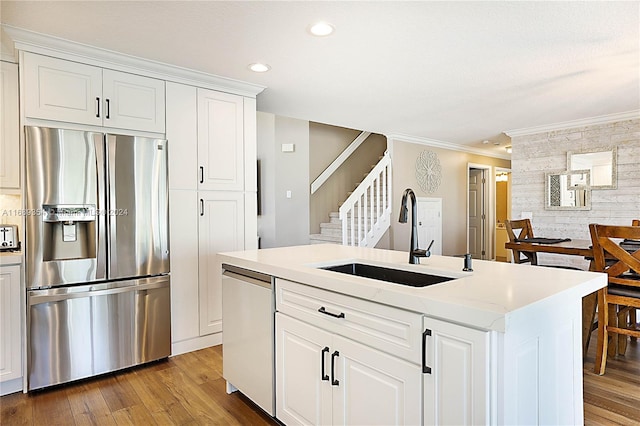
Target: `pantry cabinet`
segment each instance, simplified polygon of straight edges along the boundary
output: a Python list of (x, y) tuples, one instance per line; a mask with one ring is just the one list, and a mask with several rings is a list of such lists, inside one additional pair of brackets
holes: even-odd
[(1, 60), (0, 78), (0, 187), (5, 188), (18, 189), (20, 186), (20, 154), (18, 106), (18, 65), (2, 61)]
[(276, 418), (286, 424), (325, 425), (376, 424), (413, 425), (421, 423), (421, 374), (418, 366), (280, 313), (276, 313)]
[[(18, 389), (9, 389), (5, 390), (7, 383), (13, 380), (15, 382), (22, 378), (22, 360), (21, 337), (22, 323), (21, 318), (20, 265), (12, 265), (8, 266), (2, 265), (0, 268), (0, 394), (17, 390)], [(19, 383), (19, 389), (21, 389), (21, 383)]]
[(93, 66), (28, 52), (23, 52), (25, 116), (29, 118), (67, 122), (72, 123), (160, 133), (165, 133), (165, 82), (157, 79)]

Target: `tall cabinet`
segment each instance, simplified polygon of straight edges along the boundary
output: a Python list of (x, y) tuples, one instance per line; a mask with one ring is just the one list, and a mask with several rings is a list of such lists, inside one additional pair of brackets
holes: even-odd
[(172, 304), (174, 354), (219, 342), (222, 329), (221, 283), (221, 267), (215, 255), (220, 252), (257, 248), (257, 209), (255, 113), (256, 107), (254, 98), (169, 82), (167, 86), (167, 138), (169, 142), (170, 234), (173, 289)]

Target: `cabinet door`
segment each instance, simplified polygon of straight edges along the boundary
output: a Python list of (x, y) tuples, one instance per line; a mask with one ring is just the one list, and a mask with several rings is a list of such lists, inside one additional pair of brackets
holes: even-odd
[(21, 354), (21, 314), (20, 307), (22, 307), (20, 293), (20, 266), (4, 266), (0, 267), (0, 382), (6, 381), (22, 377)]
[[(331, 352), (336, 362), (335, 373), (339, 379), (339, 384), (333, 386), (333, 425), (417, 425), (421, 423), (422, 415), (422, 377), (420, 367), (416, 365), (342, 337), (335, 335)], [(339, 354), (334, 356), (336, 349)]]
[(222, 269), (216, 255), (220, 252), (244, 250), (244, 197), (242, 192), (205, 191), (199, 193), (199, 287), (200, 301), (200, 336), (222, 331), (222, 319), (221, 296), (222, 291), (221, 280)]
[(464, 425), (489, 424), (489, 366), (488, 345), (489, 333), (468, 328), (432, 319), (424, 318), (425, 329), (431, 330), (431, 335), (425, 337), (426, 363), (431, 369), (431, 373), (424, 373), (424, 424), (447, 424)]
[(244, 190), (244, 152), (243, 97), (204, 89), (198, 89), (198, 137), (199, 189), (214, 190)]
[(276, 335), (275, 339), (276, 365), (276, 419), (289, 426), (298, 425), (324, 425), (331, 424), (332, 418), (332, 387), (330, 383), (331, 354), (330, 349), (332, 335), (318, 328), (299, 321), (280, 313), (276, 313)]
[(19, 188), (20, 184), (19, 153), (19, 129), (18, 106), (18, 68), (16, 64), (1, 62), (0, 75), (0, 187), (7, 188)]
[(170, 212), (169, 217), (170, 229), (171, 281), (172, 342), (179, 342), (200, 336), (199, 327), (198, 249), (198, 221), (194, 219), (198, 216), (198, 195), (196, 191), (170, 190)]
[(168, 141), (169, 173), (169, 189), (197, 190), (198, 169), (197, 150), (197, 105), (196, 88), (191, 86), (168, 82), (166, 82), (166, 137)]
[(165, 81), (106, 69), (103, 72), (104, 118), (103, 124), (107, 127), (163, 133), (165, 129)]
[(102, 105), (102, 69), (97, 67), (24, 52), (24, 89), (25, 113), (26, 117), (101, 126), (103, 114)]

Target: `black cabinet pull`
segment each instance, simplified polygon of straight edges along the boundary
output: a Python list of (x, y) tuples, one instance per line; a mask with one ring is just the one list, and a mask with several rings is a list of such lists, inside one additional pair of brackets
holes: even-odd
[(110, 119), (110, 100), (108, 99), (106, 99), (106, 119)]
[(331, 356), (331, 383), (334, 387), (339, 385), (339, 380), (335, 379), (335, 360), (339, 355), (339, 351), (334, 351)]
[(204, 203), (203, 199), (200, 199), (200, 216), (204, 216)]
[(200, 172), (200, 183), (204, 183), (204, 168), (203, 166), (199, 166)]
[(96, 97), (97, 107), (96, 117), (99, 118), (100, 116), (100, 98), (98, 97)]
[(345, 318), (345, 314), (341, 312), (340, 314), (336, 314), (326, 311), (325, 307), (320, 307), (318, 310), (318, 312), (337, 318)]
[(422, 335), (422, 372), (427, 374), (431, 374), (432, 371), (430, 367), (426, 366), (426, 344), (427, 336), (431, 336), (432, 334), (431, 330), (427, 329), (426, 328)]
[(329, 353), (330, 350), (329, 347), (325, 347), (322, 349), (321, 356), (321, 378), (324, 382), (324, 380), (329, 381), (329, 376), (326, 374), (325, 369), (325, 353)]

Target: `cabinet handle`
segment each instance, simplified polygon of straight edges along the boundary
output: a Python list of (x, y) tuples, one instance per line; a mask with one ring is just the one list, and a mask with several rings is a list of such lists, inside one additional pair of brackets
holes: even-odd
[(204, 168), (203, 166), (199, 166), (200, 172), (200, 183), (204, 183)]
[(110, 100), (108, 99), (106, 99), (106, 114), (105, 118), (108, 119), (110, 119)]
[(321, 356), (321, 378), (324, 382), (324, 380), (329, 381), (329, 376), (326, 374), (325, 369), (325, 353), (329, 353), (330, 350), (329, 347), (325, 347), (322, 349)]
[(427, 374), (431, 374), (432, 371), (430, 367), (426, 366), (426, 344), (427, 336), (431, 336), (432, 334), (431, 330), (427, 329), (426, 328), (422, 335), (422, 372)]
[(339, 386), (339, 380), (335, 379), (335, 360), (339, 355), (339, 351), (334, 351), (331, 356), (331, 382), (332, 386)]
[(204, 216), (204, 203), (203, 199), (200, 199), (200, 216)]
[(323, 314), (331, 316), (335, 318), (345, 318), (345, 314), (341, 312), (340, 314), (336, 314), (326, 311), (325, 307), (323, 306), (318, 309), (318, 313), (319, 312)]
[(97, 108), (96, 117), (99, 118), (100, 116), (100, 98), (98, 97), (96, 97)]

